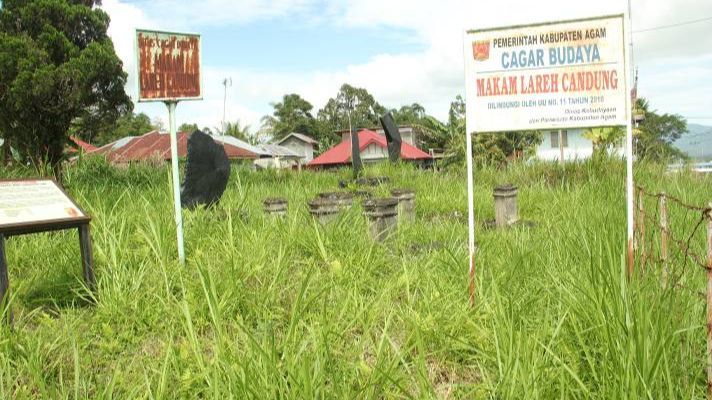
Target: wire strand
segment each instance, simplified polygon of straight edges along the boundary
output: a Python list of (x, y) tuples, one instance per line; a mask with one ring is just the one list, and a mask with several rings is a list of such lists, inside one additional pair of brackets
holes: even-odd
[(673, 28), (687, 25), (699, 23), (707, 21), (712, 21), (712, 16), (708, 17), (672, 24), (666, 25), (631, 31), (633, 33), (641, 33), (654, 31)]

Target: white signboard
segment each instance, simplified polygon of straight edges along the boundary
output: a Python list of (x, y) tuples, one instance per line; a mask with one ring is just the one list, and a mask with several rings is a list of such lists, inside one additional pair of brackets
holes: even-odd
[(85, 218), (86, 216), (68, 196), (51, 180), (24, 180), (22, 181), (0, 181), (0, 228), (16, 225), (27, 225), (42, 222), (47, 222)]
[(620, 15), (571, 21), (471, 31), (465, 35), (465, 55), (467, 106), (467, 132), (493, 132), (627, 125), (624, 18)]

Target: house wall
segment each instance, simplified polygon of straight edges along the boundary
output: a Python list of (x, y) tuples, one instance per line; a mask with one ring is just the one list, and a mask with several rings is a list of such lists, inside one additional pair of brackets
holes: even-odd
[(381, 161), (387, 159), (388, 155), (387, 154), (387, 150), (373, 143), (370, 144), (360, 152), (361, 158), (363, 162), (374, 162)]
[[(415, 131), (410, 127), (399, 127), (399, 131), (401, 136), (402, 141), (416, 147), (421, 148), (417, 143), (417, 136)], [(375, 131), (380, 135), (385, 136), (385, 130), (379, 129)]]
[(303, 162), (307, 163), (314, 158), (314, 149), (312, 144), (305, 142), (294, 137), (290, 137), (290, 138), (279, 144), (303, 156), (304, 158)]
[[(564, 148), (564, 160), (580, 160), (590, 158), (593, 152), (593, 146), (591, 141), (583, 137), (583, 129), (568, 129), (567, 132), (567, 142)], [(549, 161), (558, 161), (560, 158), (560, 150), (558, 146), (552, 147), (551, 132), (556, 132), (558, 137), (558, 130), (548, 130), (544, 132), (543, 142), (537, 148), (536, 154), (538, 159)]]
[[(567, 132), (567, 142), (564, 148), (564, 161), (583, 160), (590, 158), (593, 153), (593, 143), (588, 139), (583, 136), (585, 129), (568, 129)], [(558, 130), (548, 130), (544, 132), (543, 142), (537, 148), (536, 153), (536, 157), (541, 160), (548, 161), (559, 161), (560, 155), (560, 151), (558, 145), (552, 148), (551, 136), (551, 132), (556, 132), (558, 137)], [(624, 157), (625, 152), (623, 147), (617, 147), (610, 150), (610, 154), (615, 156)]]

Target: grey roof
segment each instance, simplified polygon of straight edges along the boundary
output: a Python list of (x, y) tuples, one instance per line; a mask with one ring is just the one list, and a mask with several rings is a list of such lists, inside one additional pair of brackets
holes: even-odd
[(223, 136), (217, 135), (212, 137), (215, 141), (219, 141), (234, 146), (242, 148), (260, 156), (261, 157), (269, 157), (273, 156), (270, 152), (260, 147), (252, 145), (242, 140), (232, 136), (226, 135)]
[(273, 157), (292, 158), (302, 158), (303, 156), (283, 146), (278, 145), (274, 144), (265, 144), (261, 146), (265, 151), (269, 152)]
[(289, 138), (294, 137), (298, 139), (307, 143), (314, 144), (318, 144), (318, 141), (317, 141), (310, 137), (306, 135), (299, 133), (291, 133), (279, 141), (278, 140), (277, 144), (281, 144)]

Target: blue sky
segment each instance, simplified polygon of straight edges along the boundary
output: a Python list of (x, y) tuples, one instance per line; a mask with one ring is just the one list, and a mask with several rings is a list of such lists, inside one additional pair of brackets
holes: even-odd
[(316, 69), (337, 69), (352, 63), (367, 60), (381, 53), (395, 53), (423, 51), (425, 46), (411, 38), (412, 32), (406, 29), (389, 29), (378, 27), (372, 29), (293, 23), (281, 20), (270, 20), (234, 26), (205, 27), (201, 31), (205, 61), (218, 68), (238, 68), (284, 72), (306, 73)]
[[(384, 106), (393, 107), (418, 102), (437, 118), (445, 119), (450, 101), (464, 92), (462, 48), (462, 31), (469, 29), (621, 13), (627, 8), (625, 0), (601, 0), (594, 2), (577, 2), (574, 8), (570, 0), (500, 0), (496, 2), (448, 0), (206, 0), (199, 2), (179, 0), (103, 0), (103, 7), (112, 19), (110, 34), (129, 74), (128, 92), (135, 96), (133, 32), (136, 27), (196, 32), (203, 34), (204, 101), (181, 103), (178, 108), (178, 122), (197, 122), (200, 126), (219, 127), (222, 118), (224, 77), (232, 78), (233, 84), (228, 91), (227, 119), (233, 121), (238, 119), (256, 129), (262, 116), (271, 112), (270, 104), (288, 93), (298, 93), (313, 104), (316, 112), (345, 82), (368, 89)], [(634, 53), (640, 72), (640, 92), (657, 110), (691, 117), (690, 122), (712, 125), (712, 20), (675, 28), (636, 33)], [(632, 0), (634, 31), (712, 16), (712, 0)], [(166, 109), (162, 104), (139, 104), (135, 110), (166, 121)]]

